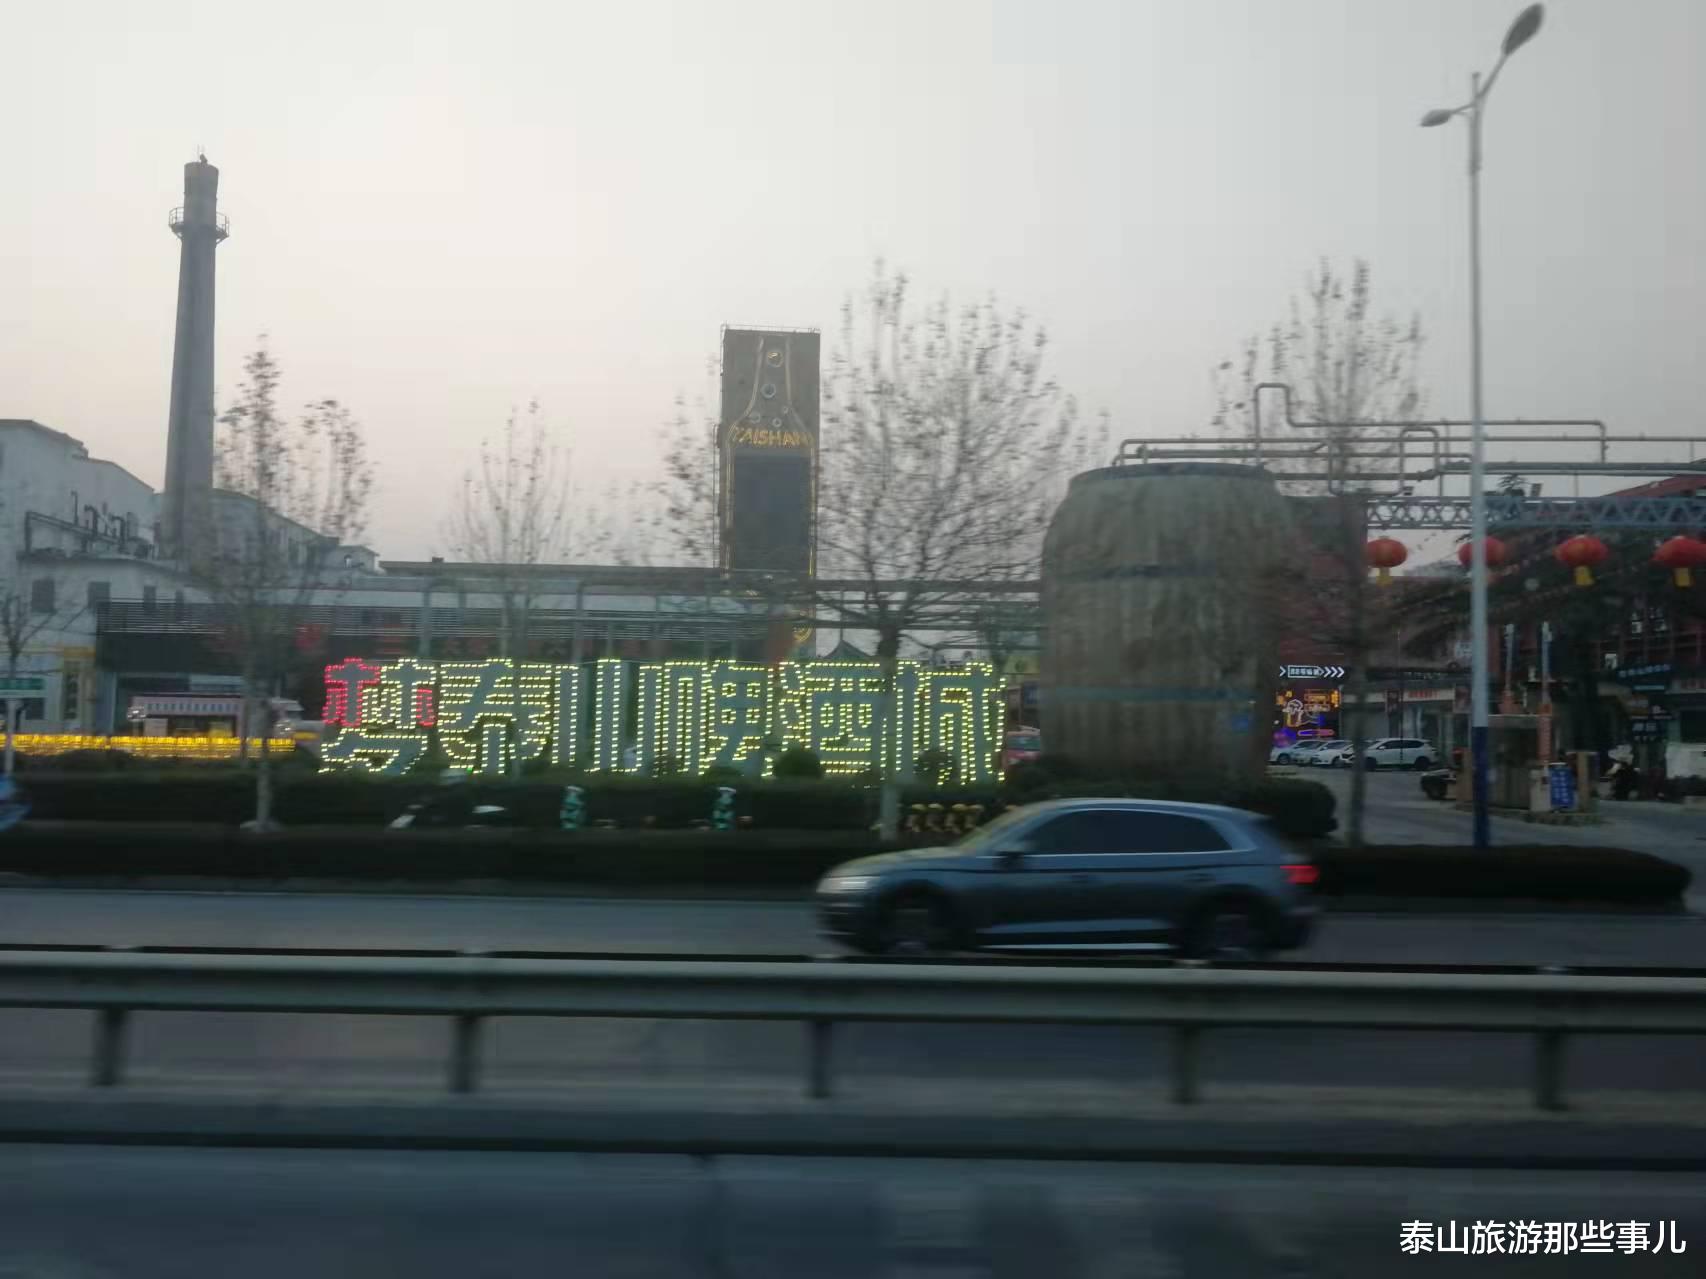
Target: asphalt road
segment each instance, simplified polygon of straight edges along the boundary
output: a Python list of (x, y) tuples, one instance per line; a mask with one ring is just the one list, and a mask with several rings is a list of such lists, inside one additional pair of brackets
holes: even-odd
[[(285, 893), (0, 889), (0, 940), (12, 944), (204, 945), (801, 954), (823, 952), (805, 903)], [(441, 1087), (446, 1026), (436, 1019), (298, 1016), (143, 1014), (136, 1019), (131, 1057), (134, 1082), (164, 1086), (254, 1086), (294, 1090), (348, 1084), (431, 1090)], [(494, 1022), (486, 1054), (491, 1088), (573, 1088), (577, 1083), (639, 1074), (666, 1084), (799, 1087), (801, 1028), (786, 1024), (517, 1019)], [(1706, 967), (1706, 920), (1690, 915), (1369, 915), (1331, 915), (1303, 958), (1355, 962)], [(850, 1088), (890, 1089), (910, 1080), (1010, 1081), (1016, 1087), (1159, 1090), (1168, 1057), (1159, 1031), (1108, 1027), (956, 1027), (857, 1025), (838, 1035), (837, 1067)], [(1303, 1084), (1328, 1087), (1523, 1088), (1529, 1076), (1531, 1044), (1514, 1035), (1227, 1031), (1204, 1037), (1204, 1076), (1210, 1091), (1217, 1084)], [(1697, 1040), (1579, 1040), (1571, 1045), (1571, 1088), (1706, 1092), (1706, 1056)], [(75, 1012), (0, 1011), (0, 1082), (76, 1082), (86, 1067), (89, 1017)], [(1421, 800), (1412, 814), (1400, 792), (1414, 777), (1378, 775), (1376, 821), (1448, 830), (1465, 818)], [(1706, 817), (1673, 811), (1644, 819), (1678, 841)]]
[[(820, 950), (804, 903), (645, 901), (355, 895), (8, 890), (0, 893), (0, 928), (7, 942), (417, 948), (809, 953)], [(447, 1028), (439, 1018), (168, 1013), (137, 1016), (130, 1059), (136, 1084), (307, 1088), (347, 1084), (440, 1088)], [(797, 1090), (802, 1058), (802, 1028), (791, 1024), (686, 1021), (499, 1019), (491, 1025), (487, 1077), (492, 1088), (555, 1088), (632, 1073), (674, 1084), (749, 1085), (755, 1080)], [(1159, 1090), (1165, 1075), (1168, 1048), (1160, 1032), (1146, 1028), (1014, 1026), (903, 1026), (847, 1025), (838, 1037), (838, 1068), (849, 1085), (880, 1089), (918, 1078)], [(1406, 917), (1370, 915), (1328, 919), (1311, 958), (1371, 961), (1685, 965), (1701, 963), (1706, 923), (1691, 916)], [(1226, 1031), (1205, 1036), (1204, 1067), (1208, 1083), (1521, 1089), (1529, 1075), (1531, 1045), (1520, 1036), (1409, 1033)], [(1694, 1041), (1582, 1039), (1571, 1050), (1572, 1087), (1706, 1092), (1706, 1056)], [(0, 1082), (77, 1081), (87, 1065), (88, 1014), (70, 1011), (0, 1011)]]
[[(700, 1279), (1105, 1279), (1266, 1279), (1279, 1276), (1360, 1279), (1396, 1265), (1420, 1273), (1698, 1275), (1706, 1242), (1706, 1176), (1518, 1173), (1155, 1165), (528, 1154), (182, 1150), (0, 1146), (0, 1279), (201, 1279), (216, 1275), (333, 1279), (508, 1279), (520, 1275), (691, 1276)], [(1663, 1228), (1660, 1252), (1625, 1253), (1613, 1239), (1611, 1255), (1409, 1256), (1399, 1248), (1404, 1222), (1423, 1222), (1467, 1242), (1473, 1222), (1597, 1223), (1641, 1222), (1650, 1245)]]
[[(11, 944), (174, 945), (404, 949), (546, 950), (782, 954), (824, 953), (830, 947), (817, 936), (811, 909), (805, 902), (544, 897), (232, 892), (15, 888), (0, 890), (0, 942)], [(1328, 962), (1706, 967), (1706, 918), (1683, 914), (1334, 914), (1325, 917), (1318, 937), (1297, 957)]]

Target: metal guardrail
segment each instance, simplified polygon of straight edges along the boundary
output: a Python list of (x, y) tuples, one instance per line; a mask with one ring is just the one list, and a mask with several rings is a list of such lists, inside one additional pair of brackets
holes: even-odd
[(1596, 977), (1561, 974), (1477, 975), (1371, 972), (1329, 973), (1182, 966), (1166, 969), (952, 966), (741, 961), (352, 957), (14, 950), (0, 953), (0, 1008), (79, 1009), (96, 1013), (90, 1082), (101, 1088), (122, 1084), (130, 1021), (143, 1012), (333, 1013), (449, 1017), (452, 1024), (447, 1083), (452, 1092), (471, 1093), (478, 1088), (483, 1026), (492, 1017), (617, 1017), (720, 1020), (792, 1020), (807, 1026), (807, 1094), (820, 1099), (832, 1093), (834, 1027), (841, 1022), (895, 1022), (1155, 1025), (1171, 1032), (1171, 1098), (1182, 1105), (1198, 1100), (1201, 1032), (1218, 1028), (1276, 1028), (1480, 1031), (1534, 1035), (1533, 1101), (1542, 1109), (1562, 1109), (1565, 1044), (1575, 1034), (1706, 1034), (1706, 979), (1695, 977)]

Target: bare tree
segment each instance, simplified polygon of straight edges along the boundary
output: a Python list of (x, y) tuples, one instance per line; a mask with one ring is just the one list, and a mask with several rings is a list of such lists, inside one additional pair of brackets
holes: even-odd
[[(444, 530), (453, 552), (459, 559), (480, 565), (500, 599), (500, 650), (504, 656), (524, 661), (529, 651), (529, 627), (546, 565), (592, 557), (609, 550), (617, 538), (597, 505), (576, 494), (570, 454), (534, 400), (522, 416), (512, 412), (495, 438), (482, 439), (476, 464), (463, 475)], [(521, 690), (520, 680), (514, 682), (519, 717)]]
[[(1345, 734), (1359, 744), (1368, 688), (1368, 662), (1377, 632), (1371, 624), (1365, 504), (1383, 460), (1396, 451), (1399, 424), (1417, 420), (1426, 404), (1417, 367), (1424, 337), (1417, 317), (1401, 320), (1375, 310), (1371, 269), (1366, 261), (1355, 260), (1347, 277), (1323, 259), (1307, 277), (1302, 297), (1293, 297), (1287, 319), (1246, 340), (1237, 358), (1222, 363), (1215, 372), (1217, 403), (1214, 425), (1222, 434), (1253, 434), (1259, 385), (1277, 383), (1290, 388), (1290, 411), (1282, 425), (1264, 433), (1265, 442), (1319, 446), (1313, 461), (1266, 460), (1271, 470), (1298, 478), (1281, 482), (1286, 492), (1312, 499), (1313, 517), (1301, 520), (1303, 543), (1297, 550), (1324, 566), (1312, 607), (1310, 632), (1338, 649), (1349, 672), (1349, 698), (1343, 714)], [(1354, 846), (1362, 844), (1366, 781), (1359, 759), (1353, 778), (1346, 839)]]
[(718, 415), (707, 395), (699, 396), (690, 404), (685, 394), (677, 394), (674, 414), (661, 433), (663, 452), (663, 478), (647, 486), (652, 508), (649, 532), (651, 545), (665, 557), (684, 564), (710, 565), (716, 561), (719, 532), (716, 488)]
[(455, 555), (462, 560), (484, 566), (500, 597), (502, 653), (507, 657), (526, 654), (527, 625), (537, 589), (540, 565), (563, 561), (570, 554), (569, 457), (546, 422), (537, 402), (531, 402), (522, 418), (512, 412), (498, 436), (481, 441), (476, 465), (464, 473), (444, 530)]
[[(905, 274), (888, 274), (879, 261), (864, 296), (843, 306), (840, 346), (825, 377), (817, 542), (820, 574), (858, 583), (857, 589), (826, 591), (821, 601), (850, 627), (875, 632), (884, 675), (883, 719), (891, 718), (895, 671), (902, 639), (961, 585), (1032, 579), (1039, 570), (1042, 534), (1070, 473), (1093, 454), (1096, 433), (1081, 421), (1075, 403), (1046, 371), (1047, 335), (1021, 312), (1006, 312), (993, 300), (957, 307), (946, 297), (915, 307)], [(898, 818), (898, 789), (885, 769), (881, 826), (888, 835)]]
[[(24, 654), (42, 632), (67, 628), (87, 609), (85, 602), (72, 606), (63, 600), (65, 582), (56, 576), (37, 576), (27, 583), (16, 570), (11, 580), (0, 585), (0, 640), (5, 646), (7, 683), (15, 683), (21, 674), (20, 665)], [(6, 699), (3, 774), (9, 777), (14, 772), (16, 723), (21, 709), (14, 699)], [(37, 595), (36, 583), (47, 583), (47, 589)]]
[(272, 699), (286, 670), (303, 610), (325, 583), (335, 551), (362, 538), (372, 479), (362, 428), (350, 412), (334, 399), (314, 401), (294, 418), (278, 406), (280, 369), (263, 336), (244, 364), (245, 376), (233, 406), (220, 418), (215, 450), (216, 492), (188, 553), (188, 572), (219, 608), (225, 630), (237, 653), (244, 695), (238, 733), (245, 743), (252, 723), (261, 727), (254, 827), (271, 826), (272, 784), (269, 744), (275, 720)]
[[(1245, 435), (1254, 431), (1257, 387), (1274, 384), (1289, 387), (1292, 424), (1270, 418), (1266, 440), (1283, 444), (1318, 444), (1339, 454), (1340, 466), (1354, 486), (1357, 472), (1395, 450), (1398, 424), (1415, 421), (1426, 406), (1419, 375), (1419, 360), (1424, 340), (1418, 316), (1401, 319), (1375, 311), (1371, 268), (1365, 260), (1355, 260), (1347, 277), (1323, 258), (1305, 278), (1303, 293), (1291, 299), (1287, 319), (1245, 340), (1236, 358), (1225, 361), (1214, 370), (1216, 409), (1213, 424), (1222, 434)], [(1287, 484), (1292, 491), (1321, 493), (1328, 488), (1320, 479)], [(1281, 474), (1301, 468), (1285, 461), (1271, 460), (1266, 464)]]

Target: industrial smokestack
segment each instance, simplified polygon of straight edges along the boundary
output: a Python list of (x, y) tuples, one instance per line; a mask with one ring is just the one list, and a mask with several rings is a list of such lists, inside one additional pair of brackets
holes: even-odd
[(160, 541), (164, 554), (182, 557), (199, 530), (204, 530), (213, 478), (215, 283), (215, 249), (228, 236), (228, 222), (217, 210), (218, 170), (202, 156), (185, 166), (184, 205), (171, 211), (168, 225), (181, 242), (180, 267), (169, 418), (168, 454), (163, 495)]

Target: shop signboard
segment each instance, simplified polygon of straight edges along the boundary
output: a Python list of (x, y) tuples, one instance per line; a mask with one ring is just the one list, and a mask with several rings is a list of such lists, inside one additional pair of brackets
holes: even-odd
[(1665, 662), (1620, 668), (1615, 673), (1615, 680), (1633, 692), (1663, 692), (1669, 689), (1672, 677), (1672, 663)]
[(1346, 676), (1346, 670), (1342, 665), (1285, 664), (1279, 667), (1280, 678), (1286, 680), (1325, 680), (1340, 681)]
[(1635, 741), (1658, 741), (1664, 738), (1667, 728), (1667, 720), (1659, 718), (1643, 718), (1630, 720), (1631, 737)]

